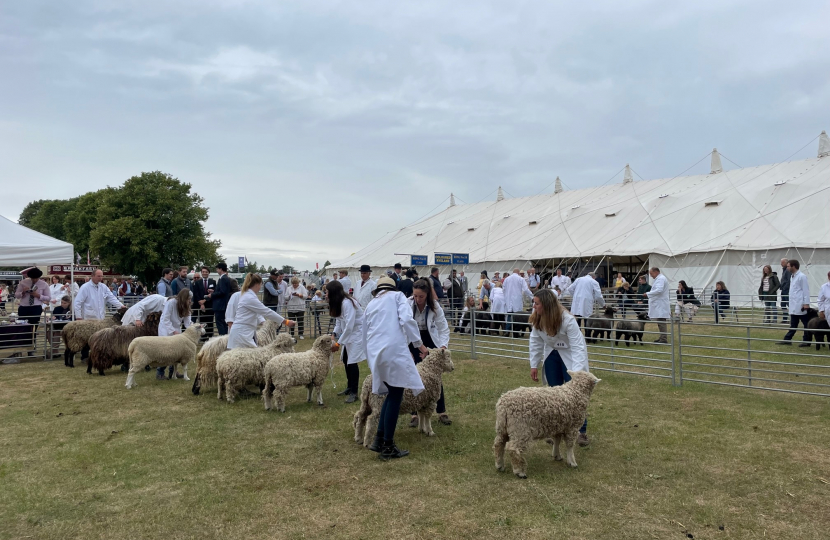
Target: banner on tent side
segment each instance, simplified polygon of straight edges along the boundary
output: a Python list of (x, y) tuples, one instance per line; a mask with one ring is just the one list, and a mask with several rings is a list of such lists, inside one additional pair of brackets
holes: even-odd
[(428, 266), (428, 256), (424, 255), (411, 255), (411, 266)]
[[(120, 276), (121, 273), (95, 266), (74, 266), (74, 275), (79, 276), (91, 275), (96, 270), (101, 270), (105, 276)], [(69, 265), (50, 265), (48, 268), (48, 274), (70, 274), (72, 267)]]
[(435, 253), (434, 256), (436, 265), (465, 265), (469, 264), (469, 254), (453, 253)]

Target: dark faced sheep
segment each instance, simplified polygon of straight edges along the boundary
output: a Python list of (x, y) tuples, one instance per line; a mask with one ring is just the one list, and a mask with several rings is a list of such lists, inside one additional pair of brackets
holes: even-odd
[(635, 344), (639, 339), (640, 345), (644, 345), (642, 338), (645, 327), (645, 322), (650, 319), (647, 314), (643, 312), (637, 314), (637, 320), (620, 320), (616, 325), (615, 347), (617, 345), (621, 337), (625, 342), (626, 347), (630, 346), (630, 342), (631, 338), (634, 338)]
[(614, 324), (614, 317), (617, 310), (616, 307), (606, 306), (601, 317), (588, 319), (585, 321), (586, 333), (589, 342), (595, 343), (599, 337), (605, 340), (610, 340)]
[[(122, 316), (126, 312), (127, 308), (122, 306), (113, 316), (100, 320), (93, 319), (73, 321), (66, 324), (61, 333), (61, 337), (65, 346), (64, 358), (66, 367), (74, 367), (74, 360), (75, 354), (86, 350), (88, 352), (89, 340), (94, 333), (104, 328), (120, 325)], [(82, 352), (82, 359), (86, 357)]]
[(147, 315), (146, 320), (140, 328), (131, 324), (126, 326), (114, 326), (97, 331), (89, 340), (90, 356), (87, 369), (89, 375), (93, 369), (97, 370), (102, 377), (105, 369), (109, 369), (114, 365), (122, 365), (121, 370), (125, 372), (129, 369), (129, 357), (128, 348), (134, 338), (146, 336), (157, 336), (161, 312), (153, 312)]

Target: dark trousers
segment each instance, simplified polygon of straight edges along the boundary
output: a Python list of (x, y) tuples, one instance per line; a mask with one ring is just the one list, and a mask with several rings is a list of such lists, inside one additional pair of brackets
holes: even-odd
[(295, 328), (298, 336), (303, 336), (304, 332), (304, 319), (305, 311), (287, 311), (288, 318), (296, 322), (295, 327), (290, 328), (290, 332), (292, 336), (294, 336)]
[(721, 306), (722, 305), (716, 303), (713, 307), (714, 311), (715, 321), (716, 324), (718, 324), (721, 317), (722, 319), (723, 316), (723, 312), (725, 308)]
[(347, 392), (358, 394), (359, 374), (359, 363), (348, 364), (348, 356), (347, 349), (343, 347), (343, 351), (341, 355), (341, 359), (344, 365), (347, 378)]
[(784, 337), (784, 341), (790, 341), (794, 336), (799, 323), (800, 322), (805, 329), (803, 336), (803, 341), (809, 343), (811, 340), (811, 333), (806, 330), (807, 326), (808, 319), (806, 314), (804, 315), (790, 315), (790, 329)]
[[(553, 350), (544, 361), (544, 371), (546, 380), (549, 386), (553, 387), (562, 385), (571, 380), (571, 376), (567, 373), (567, 369), (558, 351)], [(579, 431), (586, 434), (587, 429), (587, 417)]]
[[(432, 349), (437, 348), (427, 330), (421, 330), (421, 339), (425, 347)], [(443, 384), (442, 383), (440, 396), (436, 406), (436, 411), (439, 415), (446, 413), (445, 401)], [(415, 364), (419, 364), (422, 360), (420, 356), (420, 352), (410, 343), (409, 348)], [(415, 410), (410, 414), (415, 415)]]
[(198, 322), (206, 325), (205, 328), (205, 334), (202, 339), (206, 341), (212, 337), (214, 332), (214, 314), (212, 309), (206, 308), (207, 309), (195, 311), (199, 313)]
[(215, 309), (214, 314), (215, 322), (218, 334), (221, 335), (227, 335), (228, 331), (228, 327), (225, 318), (225, 311), (224, 309), (220, 311), (216, 310)]
[(30, 338), (21, 339), (21, 344), (26, 339), (31, 347), (35, 349), (35, 338), (39, 324), (43, 309), (43, 306), (35, 305), (30, 306), (18, 306), (18, 318), (26, 321), (32, 325), (32, 333)]
[(385, 443), (390, 444), (394, 441), (394, 436), (404, 391), (403, 387), (396, 387), (386, 384), (388, 392), (382, 406), (379, 421), (377, 435), (383, 438)]

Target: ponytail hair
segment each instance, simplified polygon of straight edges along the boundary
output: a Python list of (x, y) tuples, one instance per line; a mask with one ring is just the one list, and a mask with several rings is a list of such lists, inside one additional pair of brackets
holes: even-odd
[(241, 289), (241, 293), (244, 294), (252, 287), (262, 283), (262, 278), (257, 274), (251, 272), (246, 275), (244, 282)]

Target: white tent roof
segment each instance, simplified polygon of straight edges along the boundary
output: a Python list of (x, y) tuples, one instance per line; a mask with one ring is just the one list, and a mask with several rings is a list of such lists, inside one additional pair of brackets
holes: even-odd
[(765, 250), (785, 247), (830, 248), (830, 215), (819, 201), (826, 201), (830, 187), (830, 156), (699, 175), (635, 182), (520, 198), (451, 206), (439, 213), (386, 235), (348, 258), (331, 264), (333, 268), (353, 268), (365, 263), (375, 267), (390, 267), (397, 262), (407, 265), (410, 257), (394, 253), (428, 255), (431, 264), (433, 253), (469, 253), (471, 263), (599, 256), (630, 256), (656, 253), (669, 256), (687, 253), (726, 250)]
[(45, 235), (13, 222), (0, 215), (0, 266), (9, 266), (43, 264), (69, 264), (73, 262), (74, 249), (72, 245)]

